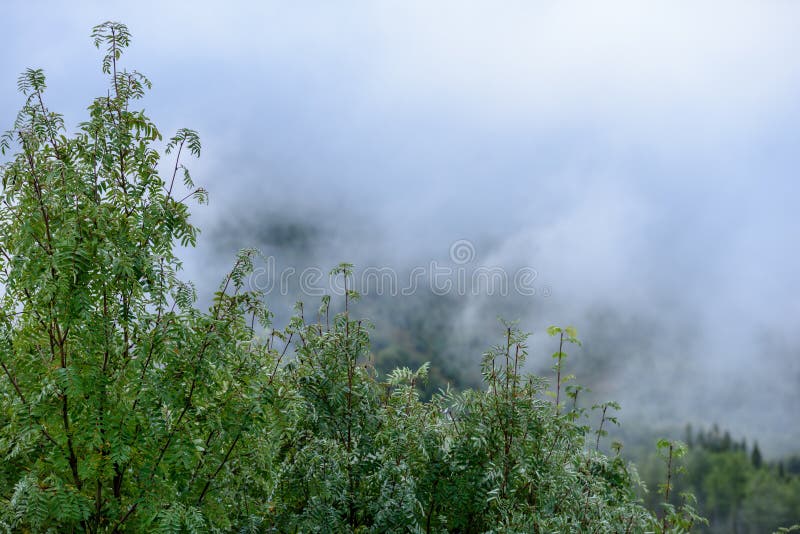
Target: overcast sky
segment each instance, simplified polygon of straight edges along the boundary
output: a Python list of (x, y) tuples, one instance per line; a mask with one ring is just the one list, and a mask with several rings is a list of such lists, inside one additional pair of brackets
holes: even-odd
[[(663, 365), (695, 376), (674, 375), (677, 384), (660, 383), (657, 389), (674, 392), (687, 413), (704, 409), (710, 398), (723, 398), (742, 428), (769, 417), (769, 428), (787, 435), (786, 442), (799, 438), (800, 378), (800, 219), (798, 174), (800, 155), (800, 2), (760, 1), (317, 2), (55, 2), (6, 0), (0, 22), (0, 120), (9, 127), (23, 99), (16, 93), (16, 76), (28, 66), (46, 69), (50, 103), (74, 127), (91, 99), (106, 90), (89, 34), (92, 26), (108, 19), (126, 22), (134, 39), (123, 65), (145, 72), (155, 83), (143, 105), (165, 134), (185, 125), (201, 132), (204, 156), (192, 165), (194, 177), (211, 191), (211, 205), (194, 211), (207, 232), (186, 264), (191, 275), (219, 277), (213, 257), (222, 221), (250, 213), (237, 242), (246, 243), (254, 224), (271, 214), (333, 227), (324, 259), (403, 267), (447, 256), (450, 244), (461, 238), (475, 242), (476, 261), (482, 265), (530, 265), (553, 296), (533, 301), (521, 319), (532, 327), (580, 321), (602, 309), (652, 325), (650, 349)], [(471, 299), (462, 318), (464, 328), (481, 315), (482, 303)]]

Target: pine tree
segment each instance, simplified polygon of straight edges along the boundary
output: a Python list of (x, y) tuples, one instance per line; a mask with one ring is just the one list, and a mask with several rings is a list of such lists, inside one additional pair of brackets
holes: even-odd
[(757, 440), (753, 448), (751, 455), (751, 462), (753, 466), (757, 469), (761, 468), (763, 461), (762, 455), (759, 448)]

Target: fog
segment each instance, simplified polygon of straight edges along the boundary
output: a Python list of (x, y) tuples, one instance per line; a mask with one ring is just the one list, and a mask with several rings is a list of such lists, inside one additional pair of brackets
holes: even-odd
[[(448, 294), (445, 316), (436, 317), (450, 343), (447, 354), (477, 368), (481, 349), (497, 340), (497, 315), (519, 320), (522, 328), (534, 331), (530, 365), (537, 370), (547, 369), (552, 348), (542, 331), (549, 324), (575, 324), (585, 345), (571, 353), (570, 362), (599, 380), (593, 389), (623, 403), (623, 420), (645, 418), (656, 425), (717, 422), (738, 434), (764, 438), (767, 455), (788, 451), (800, 437), (800, 254), (796, 251), (800, 112), (800, 4), (785, 2), (509, 2), (505, 3), (421, 2), (350, 3), (345, 6), (231, 2), (152, 3), (83, 2), (80, 6), (10, 1), (0, 22), (1, 120), (9, 127), (23, 99), (15, 93), (17, 74), (27, 67), (43, 67), (49, 76), (49, 102), (74, 128), (92, 97), (104, 91), (98, 55), (88, 37), (91, 27), (109, 18), (127, 23), (134, 39), (123, 63), (148, 75), (155, 85), (143, 105), (165, 134), (184, 126), (198, 130), (204, 143), (202, 159), (190, 163), (195, 179), (211, 192), (211, 203), (192, 212), (203, 231), (197, 249), (185, 252), (185, 277), (197, 280), (206, 299), (238, 247), (254, 245), (275, 259), (275, 269), (316, 267), (326, 272), (340, 261), (394, 270), (403, 281), (416, 266), (431, 272), (431, 262), (454, 269), (500, 268), (511, 276), (523, 267), (535, 273), (532, 294)], [(397, 309), (425, 311), (433, 289), (421, 283), (411, 296), (364, 302), (378, 324), (392, 321)], [(314, 300), (313, 295), (267, 295), (283, 318), (294, 299)], [(450, 256), (455, 242), (468, 242), (471, 253), (466, 262)]]

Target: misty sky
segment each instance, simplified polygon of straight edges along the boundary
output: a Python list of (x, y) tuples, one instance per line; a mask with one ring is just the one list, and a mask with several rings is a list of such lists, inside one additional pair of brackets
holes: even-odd
[[(191, 165), (195, 179), (211, 191), (211, 205), (193, 210), (204, 231), (197, 251), (187, 255), (187, 276), (216, 281), (229, 261), (216, 255), (225, 231), (237, 245), (269, 246), (259, 233), (275, 219), (325, 228), (309, 257), (326, 269), (341, 261), (405, 268), (447, 256), (451, 243), (462, 238), (475, 242), (478, 265), (531, 266), (552, 295), (513, 306), (526, 328), (575, 322), (589, 348), (600, 323), (619, 330), (604, 337), (619, 345), (621, 364), (611, 394), (632, 411), (654, 390), (661, 408), (746, 431), (773, 432), (776, 449), (800, 438), (800, 256), (795, 243), (800, 231), (800, 3), (787, 1), (429, 2), (169, 2), (4, 2), (0, 19), (0, 120), (8, 128), (23, 100), (16, 92), (16, 78), (27, 66), (46, 69), (50, 104), (74, 128), (92, 98), (106, 91), (97, 53), (88, 37), (92, 26), (108, 19), (127, 23), (134, 41), (122, 64), (150, 76), (154, 88), (142, 104), (166, 136), (183, 125), (200, 131), (204, 155)], [(471, 329), (476, 321), (494, 323), (496, 304), (467, 298), (455, 327)], [(636, 350), (649, 354), (629, 367), (623, 363)]]

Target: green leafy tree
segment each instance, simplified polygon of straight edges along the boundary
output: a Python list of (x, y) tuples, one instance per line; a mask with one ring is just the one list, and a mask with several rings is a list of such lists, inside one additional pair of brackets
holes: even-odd
[(245, 275), (252, 266), (253, 252), (243, 252), (221, 287), (208, 314), (193, 308), (194, 288), (175, 277), (180, 265), (172, 250), (175, 242), (193, 246), (198, 231), (189, 221), (187, 199), (205, 200), (205, 190), (195, 187), (181, 159), (201, 153), (197, 133), (184, 128), (166, 142), (166, 153), (175, 155), (171, 174), (165, 179), (158, 174), (160, 155), (153, 147), (162, 134), (135, 105), (151, 84), (140, 72), (121, 70), (119, 61), (131, 38), (125, 25), (109, 22), (93, 29), (94, 44), (103, 51), (102, 70), (109, 78), (109, 93), (93, 101), (76, 135), (68, 136), (61, 116), (47, 108), (45, 77), (41, 70), (27, 70), (18, 81), (26, 101), (11, 130), (1, 138), (3, 152), (17, 151), (1, 169), (0, 220), (0, 277), (3, 287), (0, 323), (0, 363), (3, 373), (0, 451), (4, 457), (0, 483), (0, 516), (8, 529), (109, 531), (151, 529), (159, 525), (198, 531), (229, 526), (241, 513), (237, 492), (246, 479), (234, 475), (244, 456), (258, 449), (258, 425), (268, 388), (263, 371), (269, 360), (263, 347), (254, 346), (250, 317), (265, 323), (268, 317), (257, 295), (244, 290)]

